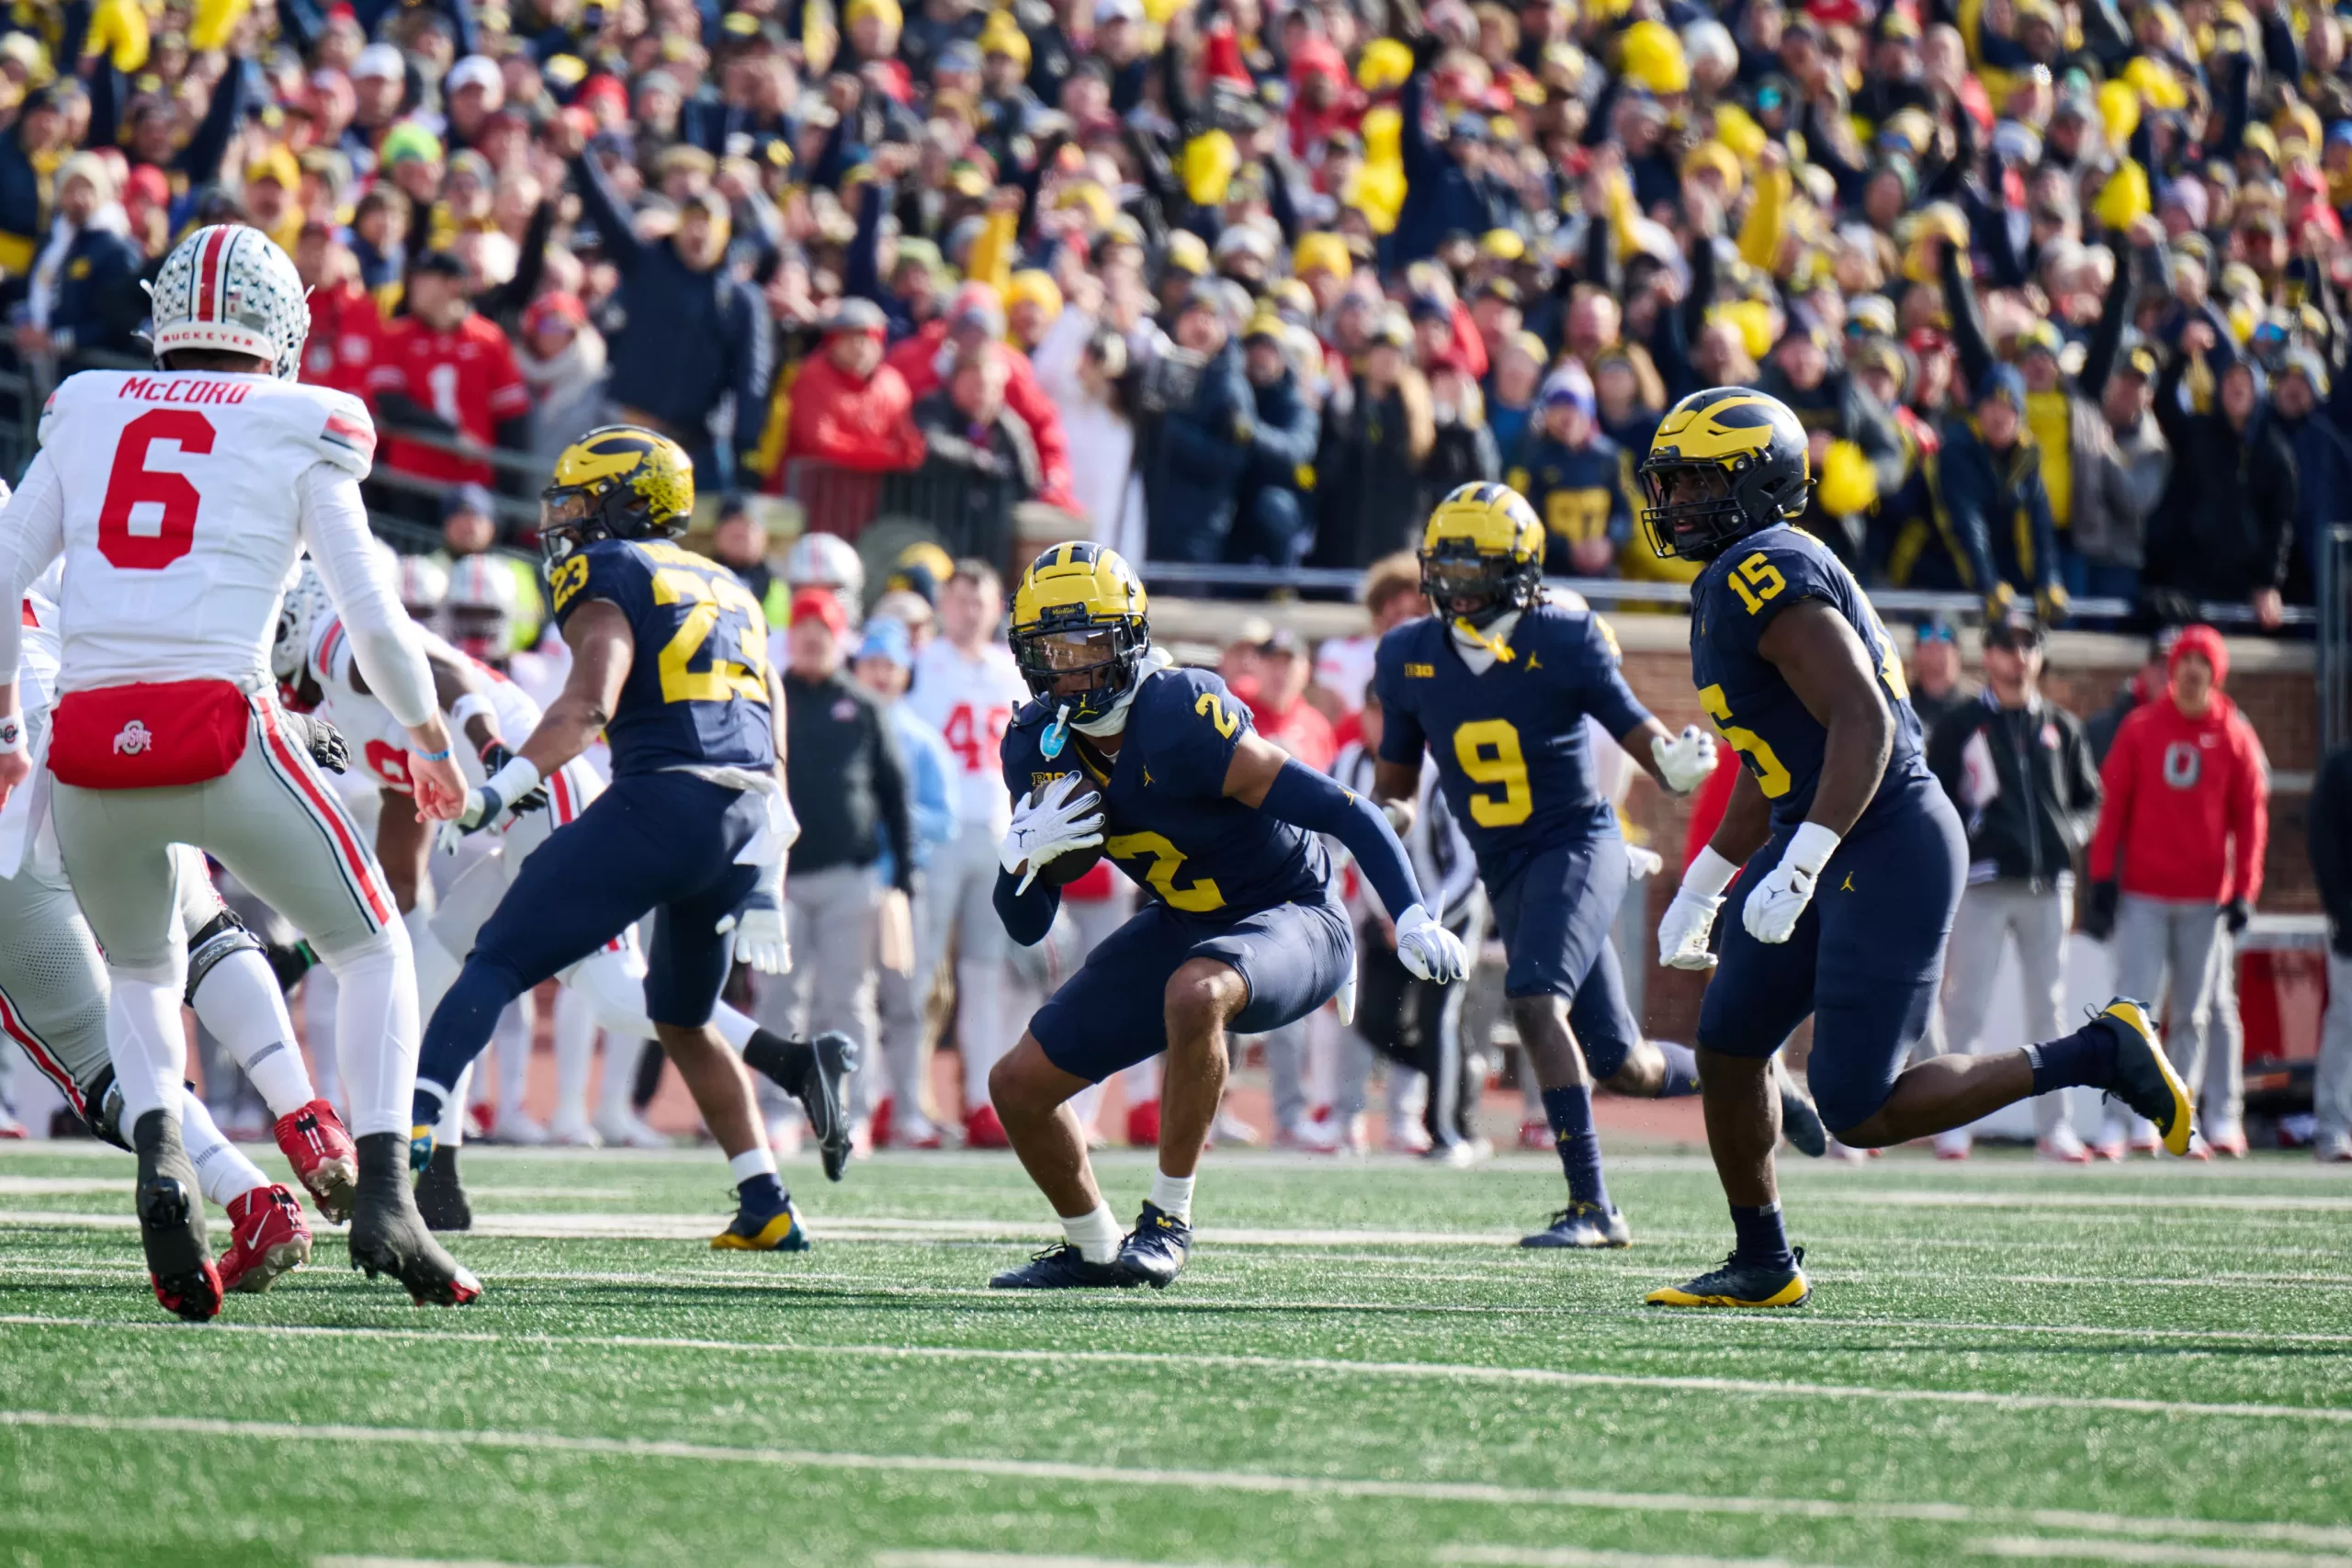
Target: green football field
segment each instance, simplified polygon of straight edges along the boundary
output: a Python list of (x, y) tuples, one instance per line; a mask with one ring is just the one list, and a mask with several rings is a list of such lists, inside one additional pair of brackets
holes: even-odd
[[(1204, 1168), (1194, 1264), (1170, 1292), (1007, 1297), (983, 1282), (1048, 1236), (1040, 1206), (1009, 1157), (895, 1156), (861, 1164), (835, 1189), (803, 1163), (790, 1170), (821, 1245), (795, 1258), (710, 1253), (729, 1207), (717, 1156), (467, 1153), (481, 1228), (455, 1246), (488, 1287), (474, 1308), (426, 1313), (345, 1269), (341, 1238), (322, 1226), (313, 1265), (204, 1328), (166, 1322), (147, 1290), (128, 1214), (128, 1159), (103, 1149), (31, 1145), (0, 1153), (0, 1563), (732, 1563), (976, 1568), (1013, 1565), (2168, 1562), (2258, 1568), (2352, 1562), (2352, 1182), (2297, 1159), (2057, 1171), (1998, 1156), (1948, 1168), (1906, 1153), (1866, 1168), (1792, 1168), (1785, 1196), (1816, 1288), (1806, 1309), (1735, 1316), (1644, 1310), (1641, 1292), (1710, 1264), (1728, 1245), (1711, 1172), (1690, 1156), (1618, 1159), (1611, 1186), (1637, 1231), (1633, 1250), (1596, 1256), (1519, 1253), (1509, 1243), (1558, 1201), (1557, 1168), (1526, 1156), (1464, 1172), (1219, 1154)], [(1148, 1178), (1139, 1156), (1104, 1161), (1114, 1206), (1131, 1213)]]

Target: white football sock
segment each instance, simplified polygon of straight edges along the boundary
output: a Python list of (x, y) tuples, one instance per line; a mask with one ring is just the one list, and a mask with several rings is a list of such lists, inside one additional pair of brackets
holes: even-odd
[(206, 1201), (223, 1207), (243, 1195), (270, 1184), (266, 1175), (225, 1138), (198, 1096), (183, 1089), (181, 1103), (182, 1143), (198, 1174), (200, 1191)]
[(458, 1082), (445, 1099), (435, 1123), (435, 1137), (436, 1146), (462, 1147), (474, 1077), (474, 1064), (469, 1064), (461, 1071)]
[(1091, 1212), (1076, 1217), (1063, 1216), (1060, 1221), (1068, 1241), (1079, 1248), (1085, 1260), (1094, 1263), (1109, 1263), (1117, 1257), (1123, 1233), (1115, 1216), (1106, 1202), (1100, 1201)]
[(107, 1020), (107, 1048), (123, 1095), (122, 1131), (129, 1137), (146, 1112), (161, 1110), (176, 1120), (183, 1098), (187, 1066), (187, 1039), (180, 1013), (180, 984), (172, 979), (145, 979), (109, 967), (111, 996)]
[(1193, 1197), (1196, 1177), (1176, 1177), (1156, 1170), (1149, 1201), (1165, 1213), (1185, 1224), (1190, 1224)]
[(574, 986), (560, 987), (555, 1001), (552, 1030), (556, 1071), (555, 1125), (586, 1122), (588, 1078), (594, 1062), (598, 1028), (591, 1001)]
[(740, 1055), (759, 1026), (753, 1020), (721, 1001), (715, 1006), (710, 1021), (730, 1050)]
[(332, 971), (316, 963), (302, 978), (298, 1000), (304, 1014), (303, 1037), (311, 1060), (317, 1093), (336, 1106), (347, 1123), (349, 1120), (349, 1095), (341, 1072), (341, 1060), (335, 1039), (334, 1022), (339, 1003), (340, 988)]
[(774, 1156), (763, 1136), (755, 1147), (731, 1156), (729, 1161), (730, 1173), (735, 1182), (739, 1184), (761, 1175), (775, 1175), (779, 1169)]
[(402, 916), (402, 924), (409, 935), (420, 1008), (420, 1019), (429, 1019), (460, 972), (461, 964), (432, 931), (429, 909), (422, 904)]
[(352, 949), (325, 959), (338, 979), (335, 1034), (350, 1102), (348, 1122), (355, 1138), (387, 1133), (408, 1135), (421, 1032), (412, 953), (405, 930), (392, 924)]
[(199, 1021), (234, 1055), (276, 1119), (293, 1113), (316, 1097), (300, 1050), (283, 995), (263, 953), (242, 948), (213, 964), (197, 989), (191, 1002)]

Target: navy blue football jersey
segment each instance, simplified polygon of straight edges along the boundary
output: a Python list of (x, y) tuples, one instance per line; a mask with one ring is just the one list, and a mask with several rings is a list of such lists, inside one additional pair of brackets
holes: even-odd
[(1035, 701), (1017, 710), (1001, 746), (1005, 784), (1018, 801), (1065, 774), (1076, 773), (1105, 798), (1105, 852), (1147, 895), (1174, 909), (1196, 915), (1243, 915), (1283, 903), (1320, 902), (1331, 876), (1330, 862), (1317, 837), (1222, 795), (1225, 777), (1241, 736), (1252, 727), (1250, 710), (1210, 671), (1182, 668), (1147, 674), (1128, 711), (1122, 743), (1108, 769), (1074, 729), (1057, 758), (1047, 759), (1041, 744), (1052, 719), (1052, 708)]
[(628, 616), (634, 638), (635, 659), (606, 731), (616, 777), (696, 764), (766, 771), (775, 761), (765, 619), (758, 603), (726, 567), (665, 541), (606, 540), (588, 544), (556, 564), (549, 573), (552, 610), (560, 627), (580, 605), (597, 599), (614, 604)]
[(1621, 736), (1652, 716), (1625, 683), (1615, 637), (1599, 615), (1545, 604), (1523, 613), (1509, 633), (1510, 656), (1477, 674), (1463, 660), (1445, 621), (1431, 615), (1386, 633), (1377, 649), (1374, 686), (1382, 705), (1381, 761), (1418, 767), (1424, 744), (1435, 757), (1445, 800), (1466, 833), (1489, 886), (1500, 884), (1532, 857), (1558, 845), (1617, 831), (1613, 810), (1599, 795), (1584, 717), (1589, 714), (1612, 736)]
[(1739, 541), (1705, 569), (1693, 584), (1691, 646), (1693, 677), (1702, 707), (1762, 788), (1777, 828), (1804, 820), (1813, 801), (1826, 750), (1826, 728), (1813, 716), (1776, 667), (1758, 651), (1758, 640), (1778, 613), (1805, 599), (1822, 600), (1851, 624), (1871, 658), (1894, 719), (1894, 742), (1885, 773), (1871, 807), (1923, 780), (1931, 780), (1924, 761), (1921, 728), (1909, 702), (1907, 683), (1896, 649), (1858, 582), (1823, 543), (1797, 528), (1780, 525)]

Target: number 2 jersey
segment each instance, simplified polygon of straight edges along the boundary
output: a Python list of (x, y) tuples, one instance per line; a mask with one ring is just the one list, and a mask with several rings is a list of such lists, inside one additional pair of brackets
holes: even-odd
[(1894, 718), (1894, 742), (1883, 777), (1862, 818), (1866, 821), (1888, 801), (1933, 780), (1924, 761), (1921, 726), (1909, 703), (1907, 684), (1895, 648), (1859, 583), (1824, 544), (1798, 528), (1780, 525), (1740, 540), (1705, 569), (1692, 585), (1691, 647), (1694, 682), (1702, 706), (1768, 798), (1775, 829), (1789, 829), (1807, 818), (1818, 783), (1828, 733), (1758, 646), (1767, 628), (1783, 610), (1806, 600), (1822, 601), (1848, 622), (1863, 643)]
[(587, 602), (610, 602), (627, 616), (634, 639), (634, 660), (605, 731), (615, 778), (659, 772), (720, 768), (772, 776), (775, 760), (764, 615), (749, 591), (726, 567), (667, 541), (604, 539), (586, 545), (557, 562), (549, 571), (552, 611), (560, 628)]
[(1001, 745), (1004, 786), (1019, 800), (1065, 775), (1075, 774), (1104, 797), (1104, 853), (1155, 901), (1187, 914), (1237, 918), (1281, 904), (1323, 902), (1332, 872), (1329, 857), (1317, 836), (1223, 795), (1226, 775), (1241, 737), (1252, 727), (1250, 712), (1212, 671), (1168, 669), (1146, 674), (1128, 710), (1122, 743), (1109, 764), (1072, 728), (1057, 758), (1046, 757), (1043, 742), (1055, 711), (1046, 703), (1030, 702), (1016, 712)]
[(1589, 714), (1612, 736), (1622, 736), (1651, 716), (1623, 678), (1619, 648), (1604, 620), (1591, 612), (1544, 604), (1521, 613), (1506, 636), (1509, 656), (1477, 673), (1462, 658), (1446, 620), (1431, 615), (1400, 626), (1383, 637), (1376, 653), (1374, 686), (1382, 708), (1381, 761), (1418, 767), (1424, 745), (1434, 757), (1447, 804), (1466, 834), (1491, 890), (1510, 880), (1532, 857), (1558, 845), (1617, 832), (1613, 810), (1599, 791), (1586, 718)]

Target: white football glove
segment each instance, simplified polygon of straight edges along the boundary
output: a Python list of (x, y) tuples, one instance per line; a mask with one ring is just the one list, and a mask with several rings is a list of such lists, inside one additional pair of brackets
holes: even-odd
[(1397, 957), (1418, 979), (1443, 984), (1455, 982), (1465, 977), (1469, 964), (1464, 943), (1422, 905), (1415, 904), (1396, 919)]
[(1657, 940), (1661, 966), (1702, 972), (1714, 966), (1718, 961), (1707, 943), (1723, 900), (1723, 892), (1739, 868), (1708, 846), (1702, 849), (1687, 872), (1657, 930)]
[(1840, 843), (1840, 835), (1818, 824), (1806, 821), (1797, 829), (1781, 860), (1748, 896), (1742, 917), (1747, 931), (1758, 941), (1770, 944), (1786, 943), (1813, 896), (1819, 874)]
[(1066, 852), (1102, 844), (1104, 821), (1100, 795), (1090, 789), (1079, 794), (1079, 776), (1066, 773), (1019, 805), (1000, 849), (1001, 866), (1009, 874), (1021, 874), (1016, 893), (1024, 893), (1044, 863)]
[(1713, 735), (1696, 726), (1686, 726), (1678, 738), (1653, 737), (1651, 750), (1665, 786), (1674, 795), (1687, 795), (1712, 773), (1716, 764), (1716, 744)]
[(781, 975), (790, 971), (791, 958), (786, 928), (778, 888), (763, 885), (738, 910), (721, 919), (714, 929), (718, 934), (734, 933), (734, 956), (762, 974)]
[(1649, 849), (1628, 842), (1625, 847), (1629, 874), (1634, 881), (1642, 881), (1659, 872), (1664, 865), (1662, 856)]

